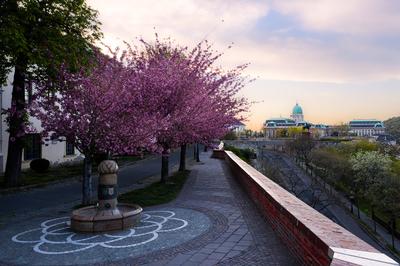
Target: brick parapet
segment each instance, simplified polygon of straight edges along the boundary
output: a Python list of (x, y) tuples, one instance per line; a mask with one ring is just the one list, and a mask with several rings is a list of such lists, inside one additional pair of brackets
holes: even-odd
[[(398, 265), (397, 263), (339, 225), (335, 223), (287, 191), (242, 160), (232, 152), (228, 151), (223, 151), (225, 159), (232, 171), (235, 177), (247, 192), (271, 225), (289, 249), (298, 259), (303, 265), (368, 265), (369, 260), (372, 264), (371, 265)], [(218, 158), (222, 157), (219, 152)], [(379, 259), (374, 259), (370, 260), (370, 257)]]

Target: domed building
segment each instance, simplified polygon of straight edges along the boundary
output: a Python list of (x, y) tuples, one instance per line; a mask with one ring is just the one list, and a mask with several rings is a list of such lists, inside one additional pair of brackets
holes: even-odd
[(304, 122), (304, 118), (303, 111), (301, 107), (297, 102), (296, 104), (293, 108), (292, 112), (291, 117), (296, 123), (299, 123)]
[(297, 102), (291, 112), (290, 118), (278, 117), (280, 118), (272, 118), (268, 119), (264, 122), (263, 127), (265, 137), (269, 139), (271, 138), (290, 137), (296, 130), (295, 128), (306, 130), (312, 135), (317, 138), (329, 136), (337, 136), (340, 134), (351, 135), (359, 137), (373, 138), (378, 139), (378, 137), (386, 139), (384, 136), (385, 134), (385, 127), (382, 121), (375, 119), (355, 119), (350, 121), (347, 125), (348, 129), (348, 133), (340, 133), (339, 126), (330, 126), (323, 124), (313, 124), (305, 120), (302, 107)]
[(328, 126), (322, 124), (314, 125), (304, 120), (304, 116), (302, 107), (298, 103), (292, 108), (292, 113), (289, 118), (282, 118), (284, 117), (276, 118), (271, 118), (266, 120), (263, 126), (265, 138), (274, 138), (281, 137), (289, 132), (289, 128), (295, 127), (304, 128), (308, 128), (309, 132), (316, 136), (322, 137), (327, 135)]

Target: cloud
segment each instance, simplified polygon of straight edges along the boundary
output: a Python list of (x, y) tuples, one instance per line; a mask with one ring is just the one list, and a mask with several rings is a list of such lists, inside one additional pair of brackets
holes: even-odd
[[(150, 41), (156, 31), (163, 37), (170, 36), (182, 45), (192, 45), (206, 38), (215, 44), (215, 48), (226, 52), (221, 61), (222, 65), (229, 67), (250, 62), (248, 73), (254, 77), (265, 79), (341, 82), (361, 80), (372, 80), (400, 78), (400, 54), (394, 41), (376, 37), (385, 34), (400, 34), (400, 16), (397, 16), (400, 6), (399, 1), (359, 0), (333, 1), (329, 0), (264, 1), (252, 0), (206, 0), (202, 1), (190, 0), (154, 0), (140, 1), (122, 0), (110, 2), (109, 0), (90, 0), (89, 4), (99, 10), (105, 36), (104, 42), (112, 46), (121, 45), (122, 40), (131, 41), (140, 36)], [(270, 14), (274, 12), (291, 23), (280, 26), (278, 19)], [(278, 26), (272, 30), (262, 26), (276, 23)], [(232, 41), (234, 45), (232, 49), (225, 50)]]
[[(214, 44), (216, 49), (226, 52), (220, 63), (227, 68), (248, 62), (252, 63), (246, 73), (259, 78), (242, 92), (252, 100), (264, 101), (253, 106), (253, 116), (249, 122), (253, 129), (259, 129), (264, 118), (281, 114), (285, 116), (297, 99), (302, 103), (307, 113), (307, 118), (314, 122), (328, 122), (335, 123), (353, 118), (352, 116), (384, 118), (398, 113), (398, 102), (400, 71), (400, 1), (396, 0), (241, 0), (140, 0), (88, 0), (92, 7), (99, 10), (105, 36), (103, 42), (112, 46), (121, 45), (123, 40), (131, 42), (139, 36), (152, 41), (155, 31), (162, 37), (171, 37), (182, 45), (193, 45), (206, 38)], [(389, 79), (393, 81), (390, 85), (380, 81)], [(233, 42), (233, 49), (225, 49)]]
[(150, 37), (156, 31), (164, 36), (170, 35), (174, 38), (182, 42), (189, 43), (196, 43), (209, 35), (218, 33), (218, 35), (233, 35), (252, 27), (259, 18), (266, 15), (268, 11), (268, 6), (260, 1), (250, 0), (225, 1), (221, 0), (205, 0), (201, 1), (189, 0), (177, 0), (173, 1), (165, 0), (153, 0), (141, 1), (123, 0), (115, 1), (111, 4), (109, 0), (90, 0), (89, 4), (100, 12), (100, 19), (104, 24), (103, 29), (106, 36), (110, 39), (122, 39), (130, 41), (139, 36)]
[(376, 35), (400, 33), (400, 2), (397, 0), (347, 0), (343, 1), (321, 0), (291, 0), (285, 1), (277, 0), (273, 0), (273, 5), (275, 9), (287, 15), (295, 17), (302, 23), (305, 28), (320, 31), (330, 31), (348, 34)]

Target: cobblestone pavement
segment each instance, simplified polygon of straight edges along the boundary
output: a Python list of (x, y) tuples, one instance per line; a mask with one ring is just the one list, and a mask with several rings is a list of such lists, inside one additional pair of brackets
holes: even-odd
[(179, 197), (171, 203), (145, 209), (141, 224), (132, 231), (94, 235), (82, 235), (71, 232), (65, 222), (68, 218), (61, 217), (59, 212), (54, 212), (52, 216), (45, 212), (38, 212), (35, 216), (18, 219), (3, 228), (0, 232), (0, 265), (217, 265), (298, 265), (247, 196), (236, 183), (223, 161), (210, 158), (211, 153), (202, 153), (201, 162), (192, 166), (189, 178)]
[(152, 265), (268, 265), (298, 265), (286, 248), (280, 241), (271, 228), (261, 215), (245, 193), (241, 189), (231, 175), (223, 161), (210, 158), (211, 153), (203, 153), (201, 159), (202, 163), (193, 167), (189, 180), (180, 196), (174, 204), (193, 208), (201, 208), (204, 213), (216, 213), (220, 216), (218, 228), (211, 227), (212, 237), (196, 241), (197, 247), (187, 251), (176, 253), (173, 258), (169, 257), (152, 263)]

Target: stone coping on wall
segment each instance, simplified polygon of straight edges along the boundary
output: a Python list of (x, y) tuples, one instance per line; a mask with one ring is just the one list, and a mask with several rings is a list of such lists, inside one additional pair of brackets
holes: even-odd
[[(321, 250), (327, 261), (330, 261), (332, 265), (400, 265), (398, 263), (368, 244), (339, 225), (335, 223), (287, 191), (242, 160), (232, 152), (228, 151), (224, 151), (226, 160), (234, 170), (242, 173), (233, 173), (240, 178), (248, 178), (255, 185), (256, 189), (261, 191), (266, 198), (268, 202), (274, 206), (274, 210), (278, 210), (279, 213), (276, 219), (284, 221), (277, 226), (281, 228), (287, 227), (291, 232), (294, 228), (301, 233), (292, 237), (291, 244), (300, 244), (304, 243), (302, 238), (306, 238), (311, 245), (317, 245), (316, 249)], [(302, 250), (308, 247), (296, 247), (295, 250)], [(299, 254), (294, 255), (299, 256)]]

